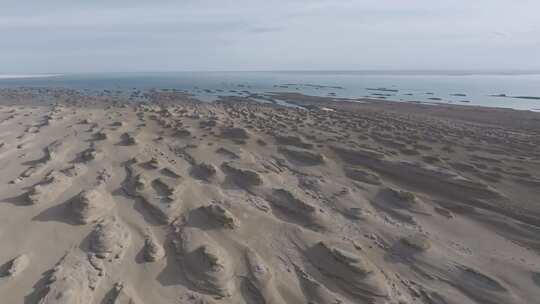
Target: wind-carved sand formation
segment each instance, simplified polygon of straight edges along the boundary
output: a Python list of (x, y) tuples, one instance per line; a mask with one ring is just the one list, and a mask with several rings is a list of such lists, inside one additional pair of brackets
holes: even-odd
[(228, 97), (217, 103), (199, 103), (184, 95), (162, 99), (156, 91), (153, 102), (128, 104), (120, 100), (79, 95), (72, 91), (55, 90), (53, 104), (34, 102), (32, 95), (12, 90), (0, 94), (0, 297), (2, 303), (264, 303), (268, 304), (301, 303), (332, 304), (343, 303), (396, 304), (537, 303), (540, 290), (540, 114), (507, 110), (372, 102), (358, 103), (294, 94), (274, 94), (275, 98), (293, 103), (299, 107), (287, 107)]

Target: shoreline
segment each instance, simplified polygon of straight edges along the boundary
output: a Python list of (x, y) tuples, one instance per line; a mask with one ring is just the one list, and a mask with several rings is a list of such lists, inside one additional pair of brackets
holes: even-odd
[[(208, 101), (193, 93), (188, 90), (169, 88), (153, 88), (141, 90), (132, 89), (136, 94), (134, 100), (134, 92), (129, 90), (113, 90), (105, 89), (101, 90), (68, 88), (60, 86), (56, 87), (27, 87), (22, 86), (10, 88), (0, 88), (0, 97), (7, 98), (18, 98), (16, 95), (20, 94), (23, 100), (33, 95), (49, 95), (59, 94), (64, 95), (69, 94), (80, 97), (85, 96), (89, 98), (106, 99), (110, 99), (115, 102), (152, 102), (152, 100), (146, 99), (137, 99), (136, 97), (141, 97), (150, 98), (150, 95), (159, 96), (170, 94), (178, 94), (177, 99), (181, 101), (188, 96), (194, 100), (211, 103), (229, 99), (250, 99), (254, 101), (259, 100), (279, 104), (274, 98), (279, 99), (281, 97), (283, 102), (287, 102), (290, 98), (296, 105), (305, 104), (309, 102), (330, 104), (331, 102), (376, 103), (401, 105), (399, 104), (409, 104), (421, 106), (436, 106), (454, 108), (484, 108), (487, 110), (502, 110), (532, 112), (538, 111), (538, 108), (524, 109), (518, 109), (510, 107), (498, 107), (470, 104), (470, 101), (460, 101), (459, 103), (426, 101), (410, 101), (402, 100), (382, 99), (375, 96), (371, 97), (346, 97), (330, 96), (312, 95), (296, 92), (281, 92), (269, 91), (261, 93), (252, 92), (244, 90), (245, 95), (214, 95), (215, 100)], [(491, 95), (500, 98), (537, 100), (540, 97), (526, 96), (503, 96)], [(109, 95), (114, 92), (117, 95)]]
[[(522, 109), (534, 109), (540, 92), (533, 89), (540, 79), (534, 75), (496, 78), (492, 79), (487, 76), (470, 76), (475, 78), (468, 80), (461, 76), (453, 80), (434, 76), (418, 76), (410, 79), (405, 76), (384, 76), (325, 74), (310, 74), (270, 73), (209, 73), (172, 72), (168, 73), (95, 74), (67, 75), (49, 79), (43, 78), (20, 80), (15, 79), (0, 81), (0, 87), (8, 88), (25, 87), (47, 88), (60, 87), (76, 89), (90, 93), (101, 94), (105, 91), (121, 90), (127, 94), (133, 94), (136, 87), (139, 91), (160, 90), (181, 90), (194, 95), (203, 100), (216, 100), (218, 95), (247, 96), (252, 94), (265, 95), (273, 91), (284, 92), (296, 92), (308, 95), (349, 98), (353, 99), (365, 96), (376, 99), (412, 102), (451, 104), (461, 104)], [(508, 96), (503, 98), (496, 96)]]

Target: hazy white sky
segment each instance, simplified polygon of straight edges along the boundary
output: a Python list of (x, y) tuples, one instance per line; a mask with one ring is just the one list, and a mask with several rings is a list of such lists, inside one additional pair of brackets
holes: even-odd
[(429, 69), (540, 69), (540, 0), (234, 0), (153, 0), (26, 0), (0, 0), (0, 73), (36, 73), (187, 70), (299, 70)]

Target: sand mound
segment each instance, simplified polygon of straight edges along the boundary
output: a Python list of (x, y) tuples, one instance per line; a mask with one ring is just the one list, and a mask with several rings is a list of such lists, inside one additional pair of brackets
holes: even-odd
[(3, 276), (12, 277), (16, 277), (22, 273), (30, 264), (30, 259), (28, 255), (26, 254), (21, 254), (9, 261), (5, 273), (0, 273), (0, 277), (5, 277)]
[(191, 174), (196, 178), (203, 180), (208, 181), (214, 177), (217, 173), (217, 167), (212, 164), (202, 162), (192, 167)]
[(366, 212), (369, 207), (369, 203), (367, 199), (363, 195), (363, 194), (346, 187), (343, 187), (340, 192), (334, 194), (331, 198), (334, 204), (341, 213), (345, 216), (357, 220), (366, 218)]
[(226, 174), (231, 177), (232, 180), (239, 186), (248, 188), (256, 186), (260, 186), (264, 183), (261, 175), (254, 171), (248, 169), (241, 165), (237, 163), (231, 162), (225, 162), (220, 166)]
[(396, 189), (387, 187), (380, 190), (373, 201), (375, 207), (387, 213), (394, 218), (400, 220), (407, 222), (414, 225), (416, 222), (413, 216), (414, 214), (425, 215), (430, 215), (424, 202), (413, 193), (409, 191)]
[(292, 135), (278, 134), (274, 134), (274, 137), (277, 143), (283, 145), (294, 146), (305, 149), (309, 149), (313, 148), (313, 144), (308, 143), (304, 141), (304, 139), (298, 136)]
[(103, 140), (107, 140), (109, 137), (108, 133), (102, 130), (103, 131), (99, 131), (93, 134), (95, 135), (93, 136), (94, 140), (102, 141)]
[(165, 256), (165, 251), (163, 247), (158, 242), (158, 241), (153, 234), (149, 233), (147, 233), (145, 239), (143, 251), (144, 259), (148, 262), (153, 262), (157, 261), (161, 259)]
[(145, 164), (148, 168), (153, 169), (158, 169), (164, 166), (162, 164), (161, 162), (158, 158), (154, 157), (153, 157)]
[(420, 234), (415, 234), (406, 237), (402, 239), (402, 242), (406, 245), (416, 250), (421, 251), (426, 251), (430, 249), (431, 247), (431, 243), (428, 237), (424, 235)]
[(246, 140), (250, 138), (250, 135), (247, 130), (243, 128), (233, 127), (231, 128), (225, 128), (221, 130), (221, 137), (228, 138), (235, 140)]
[(305, 164), (314, 165), (319, 165), (324, 163), (326, 159), (324, 155), (320, 153), (306, 150), (294, 147), (279, 147), (279, 151), (292, 159)]
[(231, 159), (239, 159), (241, 158), (238, 152), (234, 152), (226, 148), (222, 147), (221, 147), (216, 150), (217, 155), (218, 154), (223, 155)]
[(239, 220), (229, 211), (219, 204), (209, 204), (211, 205), (201, 207), (201, 210), (210, 218), (221, 226), (225, 228), (232, 229), (239, 227)]
[(351, 167), (347, 167), (346, 166), (345, 171), (346, 176), (356, 181), (362, 182), (373, 185), (380, 185), (381, 183), (380, 177), (377, 175), (358, 168)]
[(65, 149), (64, 143), (61, 141), (55, 141), (50, 144), (44, 149), (45, 154), (44, 161), (50, 161), (56, 159), (61, 153), (66, 152)]
[(99, 186), (88, 190), (84, 190), (71, 199), (69, 204), (74, 215), (74, 219), (81, 224), (87, 224), (101, 218), (110, 213), (115, 204), (111, 196), (108, 194), (103, 186)]
[(121, 142), (121, 144), (128, 146), (132, 145), (136, 145), (138, 142), (136, 137), (135, 134), (131, 133), (124, 133), (120, 136)]
[(140, 199), (157, 220), (164, 224), (170, 223), (178, 214), (181, 208), (181, 204), (178, 198), (179, 193), (182, 189), (182, 181), (177, 178), (165, 176), (158, 172), (149, 172), (139, 167), (136, 163), (127, 165), (128, 176), (123, 187), (127, 194)]
[(258, 298), (262, 298), (263, 302), (275, 304), (286, 303), (277, 290), (275, 286), (274, 279), (271, 269), (266, 265), (264, 261), (256, 252), (249, 248), (246, 248), (245, 254), (250, 276), (249, 282), (251, 283), (253, 291), (258, 294)]
[(114, 286), (112, 290), (110, 291), (111, 295), (107, 303), (114, 304), (141, 304), (143, 303), (135, 293), (133, 289), (121, 282), (117, 282)]
[(66, 254), (55, 267), (52, 273), (48, 279), (45, 296), (39, 302), (39, 304), (81, 304), (93, 302), (94, 293), (94, 289), (98, 286), (101, 279), (99, 275), (99, 271), (92, 266), (86, 256), (79, 252), (73, 251)]
[(352, 295), (357, 299), (370, 303), (384, 303), (388, 295), (388, 287), (383, 275), (367, 258), (362, 256), (357, 252), (350, 252), (324, 242), (320, 242), (308, 249), (306, 254), (311, 263), (330, 279), (333, 279), (343, 290)]
[(43, 149), (44, 156), (38, 160), (32, 161), (32, 164), (19, 175), (12, 183), (16, 184), (21, 182), (28, 178), (40, 174), (49, 166), (47, 165), (57, 158), (61, 158), (64, 153), (68, 152), (64, 145), (61, 141), (54, 141)]
[(80, 124), (85, 124), (83, 125), (91, 124), (93, 123), (91, 119), (89, 118), (84, 118), (80, 120), (79, 123)]
[(230, 258), (225, 250), (220, 247), (204, 232), (195, 228), (191, 228), (187, 227), (182, 229), (179, 239), (175, 241), (176, 247), (182, 263), (184, 272), (188, 280), (199, 290), (206, 293), (223, 297), (231, 296), (235, 291), (234, 269)]
[(345, 147), (339, 146), (331, 146), (332, 149), (346, 162), (353, 165), (368, 165), (371, 161), (385, 158), (384, 154), (380, 153), (376, 151), (365, 149), (353, 149)]
[(420, 212), (422, 211), (419, 206), (420, 201), (416, 195), (410, 191), (394, 189), (395, 188), (387, 188), (381, 191), (388, 196), (389, 201), (399, 207), (402, 207), (407, 209), (416, 210)]
[(309, 227), (316, 228), (324, 228), (326, 225), (326, 220), (324, 215), (313, 205), (300, 198), (301, 197), (298, 193), (294, 193), (285, 189), (273, 189), (266, 199), (287, 218), (294, 222), (296, 222)]
[(12, 184), (17, 184), (34, 175), (38, 174), (42, 171), (44, 170), (45, 166), (43, 165), (34, 165), (36, 166), (31, 166), (25, 169), (16, 179), (11, 181)]
[(475, 300), (480, 303), (519, 303), (521, 302), (513, 295), (503, 283), (475, 269), (463, 266), (458, 268), (458, 277), (453, 280), (460, 290)]
[(188, 129), (182, 128), (180, 128), (174, 131), (174, 136), (180, 138), (184, 138), (191, 137), (192, 135), (192, 131)]
[(335, 293), (331, 291), (322, 284), (318, 282), (312, 277), (304, 271), (299, 267), (295, 265), (296, 273), (298, 277), (305, 297), (309, 303), (319, 304), (332, 303), (338, 303), (349, 304), (350, 302), (345, 300), (344, 298)]
[(131, 235), (129, 231), (123, 222), (114, 215), (103, 220), (96, 225), (89, 238), (90, 239), (89, 248), (90, 252), (94, 253), (97, 258), (106, 259), (110, 261), (123, 258), (122, 257), (130, 243)]
[(30, 189), (27, 194), (28, 201), (32, 204), (47, 204), (52, 202), (56, 199), (66, 190), (71, 186), (71, 178), (60, 172), (56, 171), (52, 171), (46, 176), (44, 180)]
[(103, 153), (92, 147), (89, 148), (80, 153), (79, 158), (80, 162), (86, 162), (84, 163), (100, 159), (103, 155)]
[(217, 126), (218, 122), (217, 123), (217, 118), (213, 117), (208, 120), (202, 121), (201, 120), (200, 124), (199, 124), (201, 128), (208, 128), (210, 129), (216, 126)]

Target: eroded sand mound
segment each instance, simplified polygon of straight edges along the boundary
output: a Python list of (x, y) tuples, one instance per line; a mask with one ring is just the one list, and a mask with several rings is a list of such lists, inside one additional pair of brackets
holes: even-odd
[(131, 234), (123, 222), (118, 218), (114, 216), (103, 219), (97, 224), (89, 237), (89, 251), (101, 259), (121, 259), (130, 243)]
[(285, 189), (273, 189), (266, 199), (271, 202), (274, 207), (286, 217), (298, 222), (309, 227), (318, 228), (325, 228), (325, 217), (317, 207), (311, 204), (304, 199), (301, 198), (299, 193), (294, 193)]
[(128, 194), (141, 200), (144, 204), (157, 220), (163, 223), (169, 223), (178, 215), (182, 205), (178, 197), (179, 193), (185, 189), (180, 178), (172, 174), (163, 174), (163, 171), (159, 172), (152, 170), (147, 170), (138, 163), (132, 163), (127, 165), (128, 177), (124, 185), (124, 189)]
[(46, 204), (51, 203), (57, 198), (66, 190), (71, 186), (71, 178), (63, 173), (58, 171), (52, 171), (47, 175), (43, 181), (35, 185), (27, 192), (27, 196), (28, 200), (31, 204)]
[(106, 189), (101, 186), (89, 190), (85, 190), (76, 195), (70, 202), (70, 206), (74, 216), (74, 218), (78, 223), (85, 224), (95, 221), (109, 214), (113, 208), (115, 204), (111, 196), (106, 193)]
[(28, 255), (26, 254), (21, 254), (9, 261), (5, 266), (5, 271), (3, 271), (0, 275), (2, 277), (9, 277), (13, 278), (21, 274), (30, 264), (30, 259)]
[(74, 251), (66, 254), (54, 268), (50, 276), (47, 281), (46, 292), (45, 296), (39, 301), (39, 304), (80, 304), (92, 302), (94, 297), (94, 291), (100, 283), (101, 279), (99, 275), (99, 271), (92, 266), (85, 254)]
[(367, 302), (383, 302), (388, 296), (388, 286), (381, 272), (366, 258), (357, 253), (354, 253), (329, 244), (325, 242), (320, 242), (308, 248), (306, 254), (311, 263), (321, 271), (324, 275), (337, 281), (338, 285), (347, 292)]
[(227, 297), (232, 296), (235, 291), (235, 285), (233, 265), (230, 257), (226, 251), (222, 248), (203, 231), (193, 228), (184, 228), (181, 232), (178, 240), (175, 241), (176, 249), (181, 260), (186, 277), (195, 287), (203, 292), (218, 296)]
[(254, 251), (252, 249), (246, 248), (245, 252), (250, 278), (249, 282), (252, 286), (264, 303), (272, 303), (277, 304), (286, 303), (276, 288), (275, 280), (272, 271), (262, 258)]
[(143, 303), (132, 289), (131, 287), (127, 286), (124, 283), (120, 282), (115, 284), (113, 288), (110, 292), (110, 296), (107, 303), (116, 304), (141, 304)]

